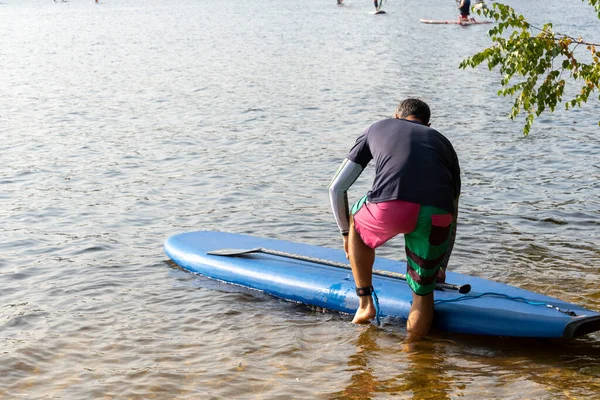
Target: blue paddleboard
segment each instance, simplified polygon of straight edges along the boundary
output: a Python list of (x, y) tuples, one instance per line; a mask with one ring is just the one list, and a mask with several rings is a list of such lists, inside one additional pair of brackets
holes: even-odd
[[(259, 290), (279, 298), (345, 313), (353, 314), (358, 306), (353, 278), (343, 251), (316, 246), (253, 236), (210, 231), (198, 231), (174, 235), (168, 238), (163, 247), (167, 256), (184, 269), (215, 279)], [(436, 302), (434, 328), (450, 332), (484, 335), (547, 338), (573, 338), (600, 330), (600, 313), (544, 295), (496, 282), (447, 271), (447, 282), (472, 288), (469, 293), (463, 294), (451, 289), (436, 290), (434, 296)], [(407, 319), (413, 294), (405, 281), (394, 276), (406, 272), (406, 263), (378, 257), (373, 268), (382, 273), (373, 276), (373, 282), (379, 301), (381, 315)], [(283, 257), (264, 252), (284, 253)], [(215, 252), (228, 255), (213, 255), (208, 252)]]

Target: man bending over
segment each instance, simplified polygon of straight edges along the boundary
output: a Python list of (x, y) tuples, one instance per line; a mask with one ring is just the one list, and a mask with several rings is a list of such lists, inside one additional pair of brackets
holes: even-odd
[[(350, 262), (359, 298), (359, 307), (353, 319), (353, 323), (367, 323), (377, 314), (373, 301), (372, 270), (375, 258), (375, 249), (397, 235), (404, 234), (407, 263), (407, 282), (413, 292), (413, 300), (407, 323), (407, 329), (411, 334), (424, 335), (428, 333), (433, 320), (433, 293), (437, 281), (445, 281), (445, 271), (454, 242), (461, 182), (458, 158), (450, 141), (436, 130), (430, 127), (430, 108), (422, 100), (409, 98), (398, 104), (394, 117), (374, 123), (359, 137), (335, 175), (329, 187), (329, 192), (332, 209), (343, 238), (344, 249)], [(371, 190), (348, 210), (347, 191), (373, 159), (376, 173)]]

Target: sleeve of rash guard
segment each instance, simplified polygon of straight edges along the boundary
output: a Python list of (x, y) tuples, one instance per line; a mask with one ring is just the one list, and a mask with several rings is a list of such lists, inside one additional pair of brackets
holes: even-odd
[(359, 164), (349, 160), (350, 159), (345, 159), (337, 171), (329, 186), (329, 193), (332, 210), (338, 226), (342, 234), (347, 234), (349, 230), (349, 210), (347, 196), (347, 191), (361, 174), (364, 168)]

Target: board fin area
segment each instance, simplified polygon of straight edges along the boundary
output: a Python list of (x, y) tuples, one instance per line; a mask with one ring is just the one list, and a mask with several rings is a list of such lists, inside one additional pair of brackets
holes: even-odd
[(580, 319), (580, 320), (575, 319), (566, 326), (563, 334), (563, 338), (567, 338), (569, 339), (579, 337), (587, 334), (596, 332), (600, 330), (600, 316), (591, 316), (589, 317)]

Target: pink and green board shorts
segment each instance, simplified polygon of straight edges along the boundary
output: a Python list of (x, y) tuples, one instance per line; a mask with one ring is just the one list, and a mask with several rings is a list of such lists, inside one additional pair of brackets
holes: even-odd
[(374, 249), (380, 246), (398, 234), (404, 234), (407, 263), (407, 281), (413, 292), (419, 295), (427, 295), (433, 292), (439, 270), (450, 244), (450, 238), (454, 222), (452, 214), (445, 210), (437, 208), (399, 200), (377, 203), (369, 203), (366, 196), (353, 205), (351, 212), (355, 229), (365, 244)]

